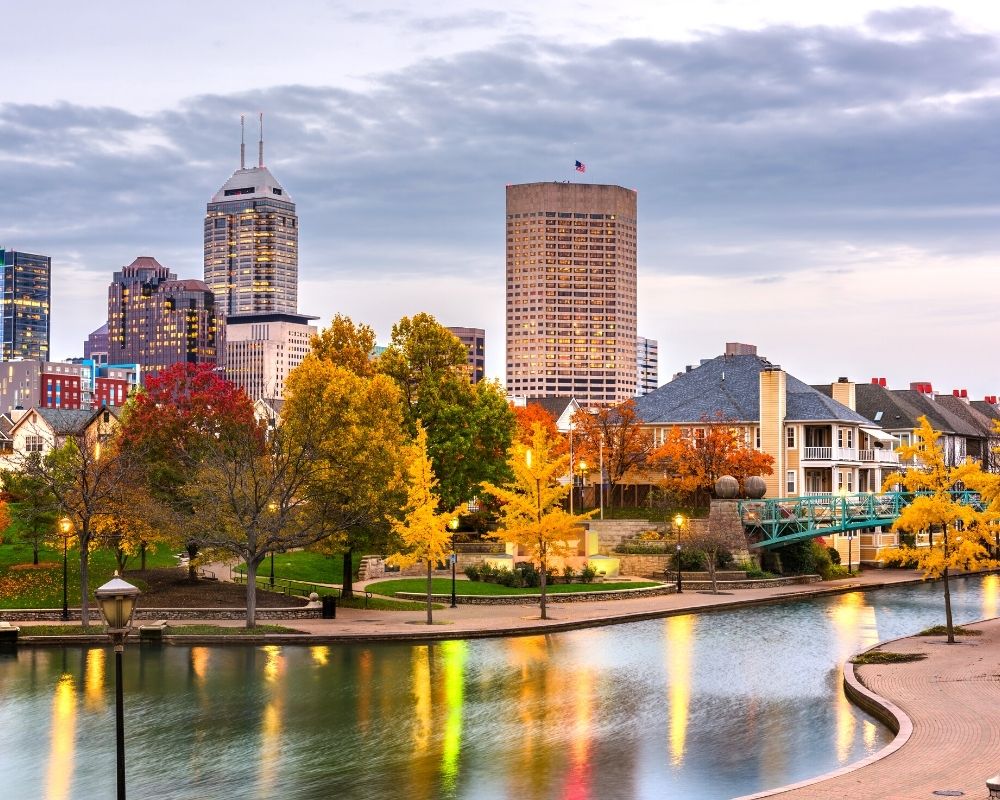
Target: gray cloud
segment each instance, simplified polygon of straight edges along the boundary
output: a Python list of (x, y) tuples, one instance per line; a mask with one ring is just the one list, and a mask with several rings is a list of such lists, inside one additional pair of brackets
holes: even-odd
[[(940, 255), (996, 251), (996, 142), (1000, 105), (988, 91), (1000, 66), (996, 39), (956, 28), (947, 12), (934, 9), (905, 9), (869, 16), (867, 29), (777, 26), (755, 31), (720, 30), (686, 43), (630, 38), (590, 47), (521, 37), (481, 51), (424, 61), (404, 71), (378, 76), (366, 92), (331, 86), (280, 86), (229, 96), (205, 95), (147, 116), (112, 107), (0, 105), (0, 157), (6, 190), (0, 195), (0, 240), (10, 246), (52, 253), (100, 277), (143, 251), (189, 275), (200, 275), (203, 205), (238, 163), (238, 114), (266, 109), (267, 162), (300, 206), (303, 277), (469, 274), (495, 280), (503, 266), (503, 184), (528, 181), (575, 179), (573, 159), (588, 162), (587, 179), (640, 189), (640, 261), (646, 272), (757, 276), (764, 283), (796, 271), (852, 269), (861, 255), (846, 256), (831, 243), (906, 245)], [(464, 15), (415, 25), (489, 24)], [(99, 320), (101, 297), (80, 330)], [(900, 38), (891, 34), (918, 30), (920, 36)]]

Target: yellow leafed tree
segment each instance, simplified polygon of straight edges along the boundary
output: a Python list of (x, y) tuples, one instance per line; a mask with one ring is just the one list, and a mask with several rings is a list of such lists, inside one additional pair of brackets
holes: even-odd
[(561, 504), (571, 490), (571, 485), (558, 482), (568, 472), (569, 454), (557, 456), (554, 451), (558, 444), (540, 423), (534, 423), (532, 430), (531, 445), (516, 441), (508, 451), (508, 465), (514, 477), (512, 481), (499, 486), (486, 482), (482, 484), (483, 490), (501, 501), (500, 524), (496, 536), (515, 543), (526, 549), (540, 570), (540, 617), (546, 619), (546, 588), (549, 557), (566, 553), (566, 542), (582, 535), (580, 523), (596, 513), (591, 511), (581, 515), (572, 515), (564, 511)]
[[(998, 563), (990, 546), (993, 530), (1000, 516), (997, 506), (998, 476), (984, 473), (979, 463), (969, 460), (954, 466), (947, 465), (940, 432), (933, 429), (926, 417), (922, 416), (914, 433), (913, 442), (898, 449), (902, 461), (917, 459), (920, 467), (889, 475), (884, 482), (885, 491), (897, 485), (904, 491), (916, 494), (911, 502), (902, 508), (892, 530), (914, 533), (928, 532), (929, 547), (904, 546), (889, 552), (886, 556), (915, 562), (926, 578), (942, 578), (948, 643), (955, 643), (948, 571), (995, 567)], [(978, 492), (982, 502), (973, 504), (963, 490)]]
[(413, 444), (407, 447), (407, 497), (402, 520), (392, 520), (394, 532), (402, 539), (404, 549), (388, 558), (389, 563), (405, 568), (419, 562), (426, 563), (427, 581), (427, 623), (432, 625), (432, 573), (434, 564), (443, 560), (450, 554), (451, 542), (450, 522), (459, 515), (460, 507), (450, 512), (438, 513), (437, 509), (440, 501), (438, 485), (427, 450), (427, 432), (418, 422), (416, 439)]

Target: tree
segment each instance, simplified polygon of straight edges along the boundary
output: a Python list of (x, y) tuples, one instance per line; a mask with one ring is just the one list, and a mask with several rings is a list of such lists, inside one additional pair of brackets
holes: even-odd
[(87, 426), (64, 435), (64, 442), (44, 455), (36, 453), (26, 454), (21, 462), (21, 472), (42, 484), (55, 499), (57, 506), (72, 521), (80, 552), (81, 622), (84, 627), (89, 626), (89, 553), (94, 546), (98, 520), (119, 506), (128, 486), (139, 478), (138, 450), (121, 448), (120, 432), (115, 432), (116, 420), (107, 412), (95, 416)]
[[(36, 477), (20, 472), (4, 471), (2, 481), (5, 490), (10, 499), (9, 507), (13, 517), (19, 524), (19, 539), (32, 547), (33, 564), (38, 565), (40, 547), (50, 539), (57, 515), (57, 505), (55, 499), (45, 483)], [(4, 524), (0, 530), (4, 529), (8, 526)]]
[[(645, 465), (655, 446), (651, 431), (645, 428), (636, 411), (634, 400), (629, 399), (614, 407), (602, 407), (596, 410), (580, 409), (573, 417), (577, 459), (585, 460), (593, 467), (602, 463), (607, 477), (608, 491), (613, 503), (614, 490), (630, 470), (637, 469)], [(601, 481), (603, 493), (604, 479), (602, 474)]]
[(152, 501), (142, 483), (136, 482), (125, 486), (121, 492), (111, 499), (105, 511), (94, 519), (94, 540), (97, 545), (111, 550), (114, 555), (119, 573), (124, 573), (129, 557), (140, 556), (140, 570), (146, 570), (146, 554), (150, 545), (168, 538), (157, 507)]
[(516, 543), (527, 550), (533, 561), (539, 565), (540, 583), (540, 617), (546, 619), (546, 588), (549, 557), (565, 553), (567, 540), (579, 537), (582, 533), (580, 523), (593, 515), (594, 511), (579, 515), (571, 515), (562, 509), (562, 502), (572, 488), (570, 484), (562, 484), (559, 479), (567, 474), (569, 454), (558, 456), (554, 453), (554, 443), (543, 426), (535, 424), (530, 446), (519, 442), (514, 443), (509, 450), (508, 465), (514, 479), (501, 487), (484, 481), (482, 488), (501, 502), (500, 525), (495, 536)]
[(768, 475), (772, 473), (773, 457), (747, 446), (738, 432), (722, 422), (706, 425), (704, 436), (685, 437), (679, 428), (673, 428), (664, 443), (651, 454), (649, 461), (663, 471), (665, 477), (657, 484), (666, 491), (693, 497), (695, 502), (713, 494), (716, 481), (723, 475), (731, 475), (743, 485), (747, 478), (754, 475)]
[[(1000, 518), (1000, 510), (997, 506), (998, 476), (984, 473), (979, 464), (970, 460), (955, 466), (947, 465), (939, 431), (934, 430), (927, 418), (921, 415), (912, 443), (898, 448), (902, 461), (916, 459), (921, 467), (893, 473), (885, 478), (883, 490), (899, 485), (904, 491), (915, 493), (911, 503), (903, 506), (892, 530), (913, 533), (927, 531), (931, 540), (927, 548), (901, 547), (886, 554), (888, 558), (914, 559), (926, 578), (942, 578), (948, 643), (955, 643), (948, 572), (952, 569), (996, 567), (998, 563), (990, 553), (991, 529)], [(984, 509), (978, 509), (953, 493), (961, 487), (979, 491), (992, 502)], [(942, 537), (935, 543), (933, 538), (935, 530), (940, 531)], [(951, 534), (960, 531), (961, 535), (953, 538)]]
[(429, 314), (422, 313), (402, 320), (393, 326), (391, 344), (376, 362), (380, 372), (392, 378), (400, 389), (404, 419), (410, 435), (415, 438), (418, 424), (426, 428), (428, 449), (438, 481), (442, 508), (450, 508), (473, 497), (480, 483), (485, 480), (500, 480), (506, 477), (505, 455), (513, 436), (514, 418), (499, 384), (493, 381), (481, 381), (473, 386), (469, 381), (466, 347)]
[(343, 525), (315, 546), (323, 552), (343, 555), (343, 598), (352, 597), (352, 552), (358, 548), (386, 544), (389, 534), (388, 517), (397, 513), (403, 501), (402, 467), (405, 438), (399, 392), (394, 382), (384, 375), (362, 376), (311, 353), (288, 377), (282, 425), (299, 440), (315, 439), (312, 449), (316, 463), (312, 474), (310, 491), (315, 496), (325, 493), (327, 504), (335, 510)]
[(335, 314), (330, 325), (311, 340), (312, 354), (320, 359), (341, 367), (361, 377), (372, 377), (376, 372), (373, 356), (376, 340), (375, 331), (369, 326), (363, 323), (355, 324), (347, 315)]
[[(703, 562), (712, 585), (712, 594), (718, 594), (717, 578), (716, 573), (720, 553), (727, 549), (728, 541), (718, 530), (714, 531), (708, 525), (693, 527), (684, 537), (684, 543), (688, 547), (703, 554)], [(676, 568), (680, 569), (679, 563)]]
[(423, 427), (418, 425), (416, 441), (407, 447), (407, 496), (402, 520), (393, 520), (393, 529), (402, 541), (403, 549), (389, 557), (389, 562), (404, 568), (419, 562), (426, 563), (427, 585), (427, 624), (432, 624), (432, 574), (434, 564), (445, 559), (449, 553), (452, 535), (448, 525), (459, 515), (460, 509), (439, 513), (440, 497), (437, 491), (438, 485), (427, 450), (427, 435)]
[(556, 441), (562, 436), (557, 430), (555, 417), (542, 406), (536, 403), (529, 403), (524, 406), (512, 407), (516, 425), (516, 439), (522, 443), (528, 445), (532, 442), (534, 425), (539, 424), (543, 426), (551, 440)]

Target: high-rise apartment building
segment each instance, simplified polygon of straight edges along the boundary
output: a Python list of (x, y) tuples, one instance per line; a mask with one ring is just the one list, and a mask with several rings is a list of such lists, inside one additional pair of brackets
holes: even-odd
[(468, 352), (468, 363), (471, 383), (477, 383), (485, 377), (485, 330), (480, 328), (458, 327), (447, 327), (449, 331), (464, 344)]
[(84, 359), (92, 360), (96, 364), (107, 364), (109, 361), (109, 345), (108, 326), (105, 322), (101, 327), (90, 333), (84, 343)]
[(245, 168), (245, 146), (241, 143), (240, 166), (208, 203), (204, 224), (204, 280), (214, 293), (220, 318), (260, 313), (297, 313), (298, 243), (298, 221), (295, 204), (263, 163), (263, 139), (261, 135), (258, 167)]
[(5, 361), (17, 358), (46, 360), (49, 356), (50, 328), (51, 258), (45, 256), (0, 248), (0, 267), (2, 271), (2, 286), (0, 290), (0, 357)]
[(636, 396), (642, 396), (656, 390), (658, 386), (658, 341), (640, 336), (636, 340), (636, 361), (637, 383)]
[(611, 404), (633, 397), (636, 392), (636, 229), (637, 192), (617, 186), (550, 182), (507, 186), (506, 200), (506, 387), (509, 394), (536, 397), (559, 395), (573, 396), (582, 404)]
[(218, 325), (213, 294), (202, 280), (181, 280), (151, 257), (143, 256), (114, 274), (108, 295), (108, 334), (109, 362), (116, 364), (137, 364), (144, 373), (159, 371), (179, 362), (198, 364), (216, 364)]
[(252, 400), (267, 399), (283, 399), (285, 380), (292, 369), (299, 365), (309, 352), (311, 339), (317, 332), (317, 327), (311, 323), (316, 317), (284, 313), (229, 317), (226, 325), (224, 370), (225, 378), (243, 389)]

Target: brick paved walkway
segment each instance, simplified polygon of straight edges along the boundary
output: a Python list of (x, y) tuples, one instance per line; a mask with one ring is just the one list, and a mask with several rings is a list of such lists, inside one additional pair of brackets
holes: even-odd
[(900, 707), (912, 722), (912, 735), (901, 747), (888, 756), (863, 767), (814, 784), (787, 791), (762, 793), (753, 797), (773, 797), (783, 800), (928, 800), (935, 790), (958, 790), (968, 798), (986, 798), (985, 780), (1000, 772), (1000, 618), (970, 626), (983, 631), (982, 637), (959, 637), (960, 644), (946, 645), (944, 637), (914, 637), (889, 643), (883, 649), (899, 653), (926, 652), (928, 659), (914, 663), (857, 667), (857, 673), (865, 687)]

